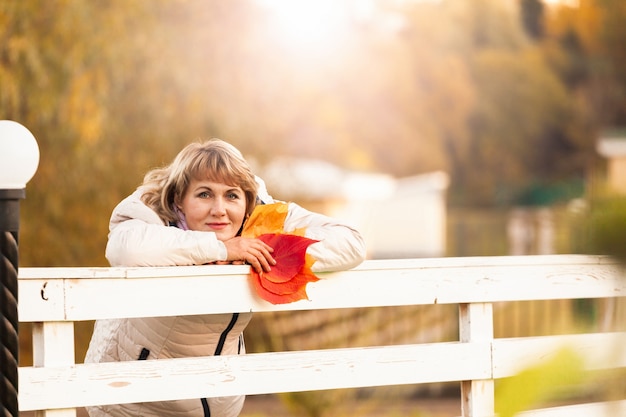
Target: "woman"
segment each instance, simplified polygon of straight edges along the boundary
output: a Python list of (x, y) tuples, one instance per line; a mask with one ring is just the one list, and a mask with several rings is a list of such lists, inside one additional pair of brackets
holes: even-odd
[[(112, 214), (106, 256), (112, 266), (158, 266), (195, 265), (211, 263), (247, 263), (259, 272), (268, 271), (277, 263), (272, 256), (273, 249), (259, 239), (239, 237), (244, 222), (257, 204), (273, 203), (261, 180), (255, 177), (239, 150), (224, 141), (215, 139), (200, 143), (193, 143), (184, 148), (169, 166), (151, 171), (145, 176), (143, 185), (117, 205)], [(103, 362), (236, 354), (245, 353), (242, 333), (251, 318), (250, 312), (216, 315), (100, 320), (96, 322), (85, 362)], [(288, 212), (283, 229), (287, 232), (306, 227), (306, 237), (319, 240), (306, 250), (316, 259), (312, 272), (349, 269), (363, 262), (366, 247), (359, 232), (326, 216), (308, 211), (290, 202)], [(244, 396), (101, 406), (87, 408), (91, 417), (126, 416), (152, 416), (189, 417), (193, 416), (232, 417), (239, 415), (243, 404)]]

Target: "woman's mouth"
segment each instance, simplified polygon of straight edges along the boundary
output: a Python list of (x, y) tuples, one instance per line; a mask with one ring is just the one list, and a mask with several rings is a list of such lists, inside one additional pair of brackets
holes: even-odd
[(226, 223), (207, 223), (207, 226), (212, 229), (215, 230), (222, 230), (226, 228), (230, 224)]

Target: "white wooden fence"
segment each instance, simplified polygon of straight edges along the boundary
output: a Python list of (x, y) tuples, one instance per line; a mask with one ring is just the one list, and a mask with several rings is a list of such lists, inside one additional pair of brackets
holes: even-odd
[[(19, 320), (33, 323), (33, 366), (19, 368), (19, 411), (43, 410), (37, 415), (74, 416), (78, 407), (100, 404), (156, 401), (240, 394), (256, 394), (360, 387), (459, 381), (462, 387), (461, 414), (468, 417), (494, 416), (494, 383), (496, 379), (511, 376), (528, 366), (551, 357), (566, 344), (585, 358), (585, 366), (590, 369), (626, 368), (626, 332), (613, 332), (505, 339), (493, 339), (493, 303), (503, 301), (590, 298), (617, 298), (626, 295), (626, 278), (620, 265), (608, 258), (595, 256), (556, 255), (552, 256), (458, 258), (369, 261), (350, 271), (320, 274), (321, 280), (308, 286), (309, 300), (276, 307), (260, 299), (250, 289), (247, 266), (209, 266), (150, 268), (20, 268), (19, 273)], [(287, 352), (253, 353), (245, 355), (91, 364), (74, 364), (74, 321), (108, 318), (254, 312), (410, 305), (431, 305), (438, 303), (459, 304), (460, 332), (459, 341), (453, 342)], [(610, 402), (575, 405), (525, 412), (523, 416), (626, 416), (626, 399)]]

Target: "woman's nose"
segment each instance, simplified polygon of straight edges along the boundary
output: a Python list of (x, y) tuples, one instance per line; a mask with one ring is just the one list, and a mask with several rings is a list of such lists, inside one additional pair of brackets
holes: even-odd
[(215, 198), (211, 207), (211, 214), (216, 215), (224, 215), (225, 213), (225, 204), (224, 200), (220, 198)]

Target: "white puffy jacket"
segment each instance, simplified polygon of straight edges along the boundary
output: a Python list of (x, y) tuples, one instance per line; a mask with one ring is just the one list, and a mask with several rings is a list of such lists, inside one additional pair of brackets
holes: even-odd
[[(97, 320), (85, 360), (86, 363), (235, 354), (245, 353), (242, 332), (252, 317), (250, 313), (102, 320)], [(167, 226), (140, 198), (140, 189), (119, 203), (112, 213), (106, 256), (112, 266), (168, 266), (201, 264), (226, 259), (226, 247), (212, 232), (187, 231)], [(333, 219), (307, 210), (294, 203), (289, 203), (289, 209), (284, 228), (286, 232), (299, 228), (306, 228), (305, 236), (320, 241), (311, 245), (307, 251), (317, 260), (311, 269), (315, 272), (350, 269), (362, 262), (365, 256), (365, 243), (358, 231)], [(109, 405), (87, 408), (91, 417), (121, 417), (156, 416), (183, 417), (238, 417), (245, 397), (239, 396), (161, 402)], [(269, 195), (260, 193), (263, 203), (274, 202)]]

